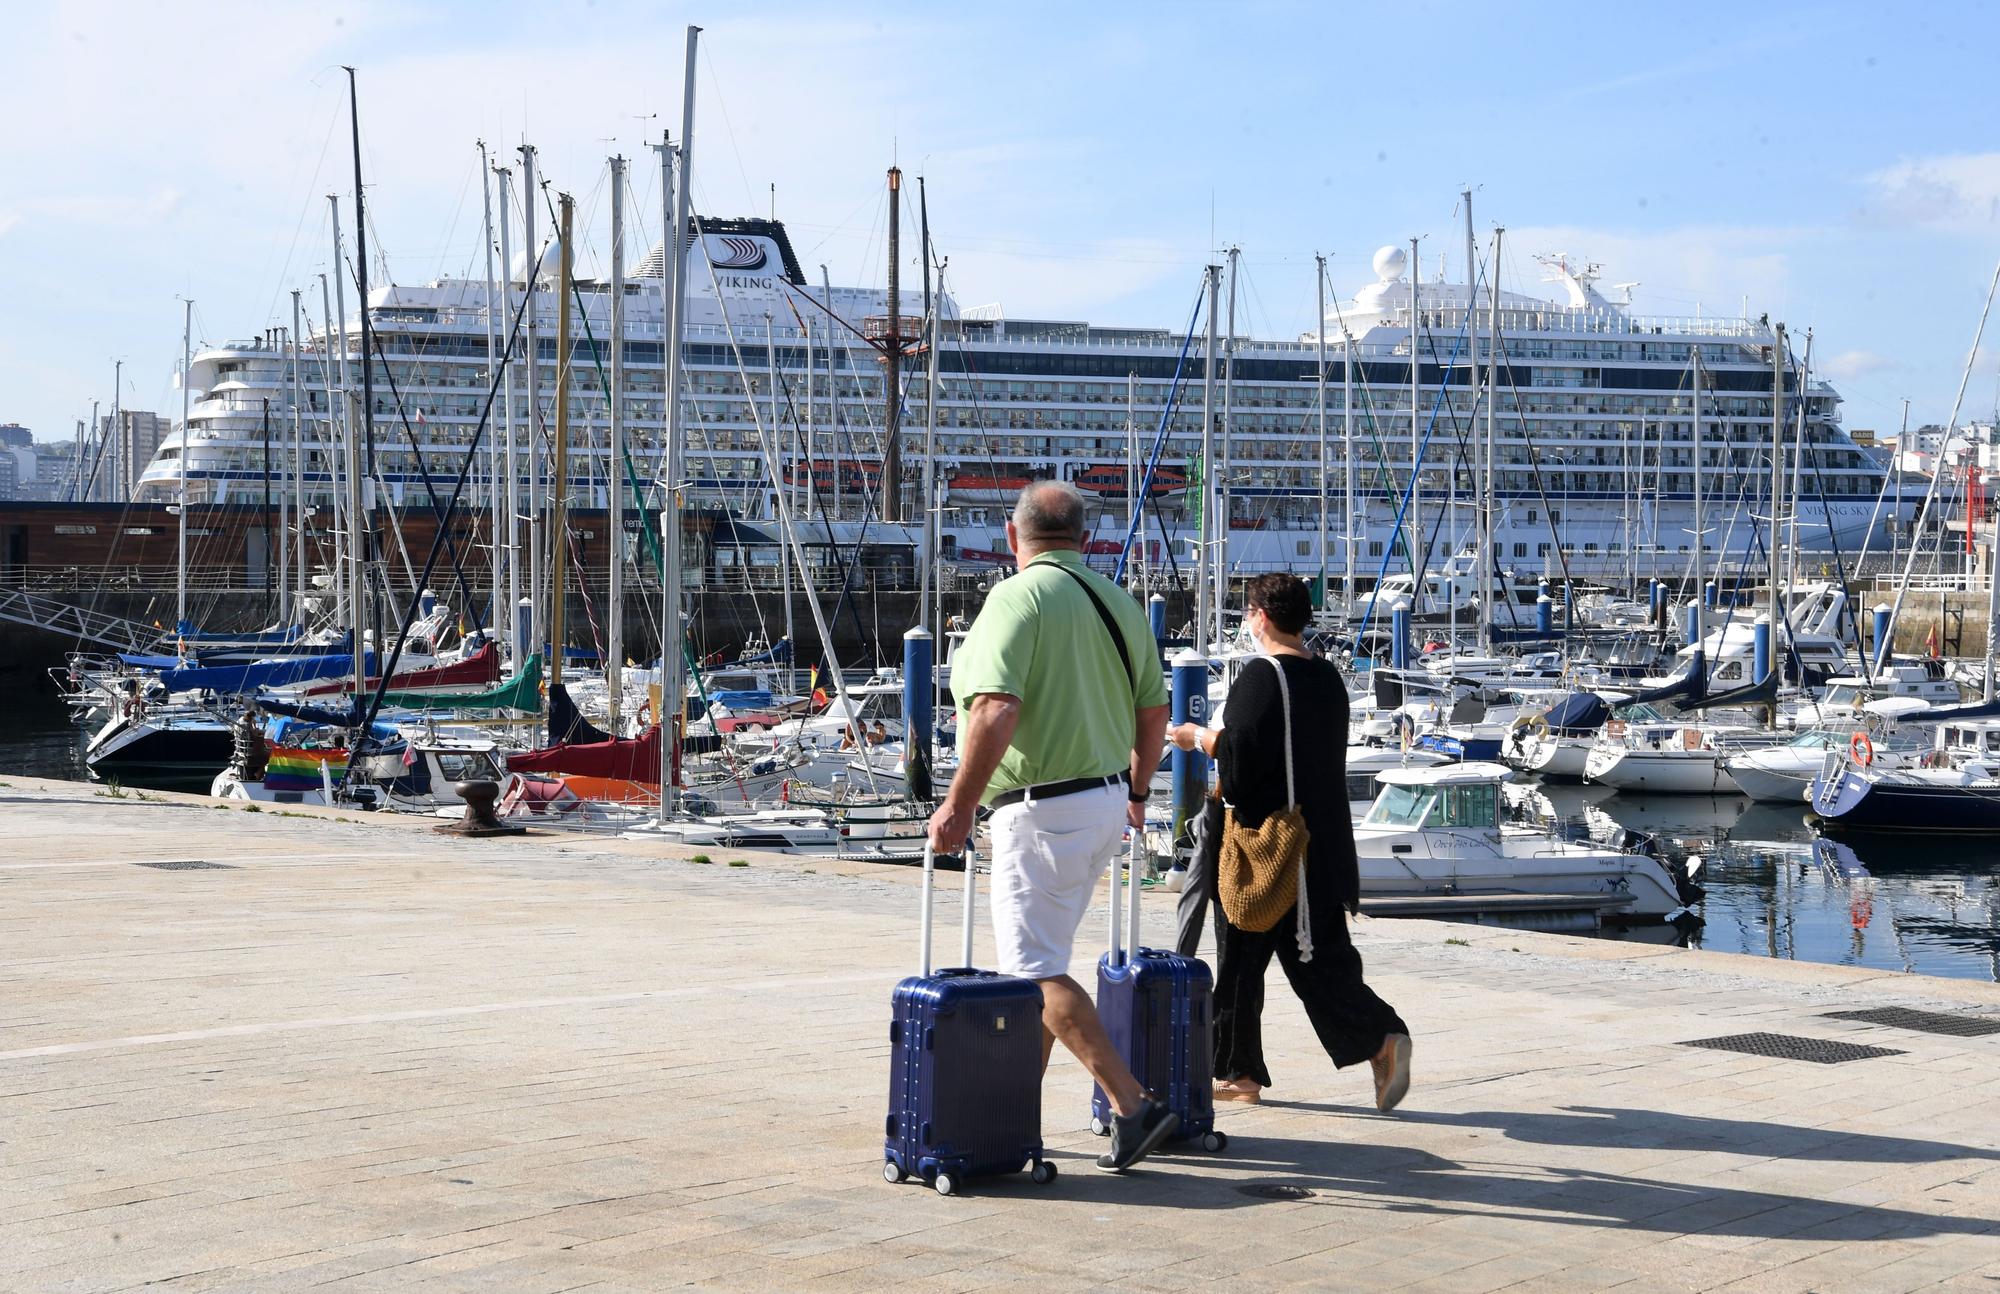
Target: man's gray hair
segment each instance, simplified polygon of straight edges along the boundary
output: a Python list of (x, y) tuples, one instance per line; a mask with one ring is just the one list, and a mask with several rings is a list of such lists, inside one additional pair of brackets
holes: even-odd
[(1066, 543), (1080, 546), (1084, 537), (1084, 500), (1074, 486), (1066, 482), (1050, 480), (1032, 483), (1022, 493), (1014, 509), (1012, 519), (1020, 540), (1038, 543)]

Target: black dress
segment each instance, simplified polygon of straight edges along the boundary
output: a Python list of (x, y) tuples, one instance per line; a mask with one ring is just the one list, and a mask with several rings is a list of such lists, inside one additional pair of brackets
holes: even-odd
[[(1306, 872), (1312, 960), (1300, 961), (1294, 910), (1263, 934), (1239, 930), (1218, 914), (1218, 965), (1215, 989), (1215, 1075), (1218, 1080), (1246, 1078), (1271, 1086), (1261, 1046), (1261, 1015), (1267, 966), (1275, 953), (1330, 1059), (1341, 1068), (1373, 1058), (1388, 1034), (1410, 1032), (1398, 1014), (1364, 983), (1362, 961), (1349, 936), (1346, 917), (1359, 907), (1359, 881), (1345, 779), (1348, 709), (1345, 686), (1335, 666), (1322, 660), (1277, 656), (1290, 690), (1294, 768), (1299, 802), (1309, 835)], [(1279, 686), (1270, 663), (1251, 662), (1231, 687), (1216, 750), (1223, 796), (1242, 823), (1253, 827), (1286, 804), (1284, 718)]]

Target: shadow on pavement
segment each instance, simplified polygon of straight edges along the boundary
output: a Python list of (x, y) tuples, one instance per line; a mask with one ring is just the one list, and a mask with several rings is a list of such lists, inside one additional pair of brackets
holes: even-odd
[[(1462, 1163), (1422, 1149), (1331, 1140), (1313, 1141), (1257, 1136), (1244, 1120), (1232, 1120), (1230, 1147), (1214, 1157), (1191, 1148), (1156, 1157), (1122, 1178), (1100, 1173), (1087, 1160), (1060, 1156), (1063, 1173), (1045, 1198), (1104, 1205), (1210, 1210), (1264, 1206), (1351, 1208), (1443, 1217), (1466, 1215), (1659, 1233), (1781, 1238), (1810, 1231), (1814, 1238), (1836, 1240), (1990, 1233), (1994, 1222), (1767, 1191), (1661, 1181), (1587, 1169), (1478, 1162)], [(1832, 1133), (1745, 1121), (1577, 1106), (1573, 1112), (1543, 1115), (1493, 1111), (1458, 1114), (1405, 1113), (1402, 1121), (1492, 1130), (1513, 1141), (1614, 1150), (1736, 1151), (1757, 1156), (1885, 1164), (2000, 1158), (1991, 1150), (1891, 1137)], [(1033, 1197), (1037, 1187), (1003, 1185), (1002, 1180), (973, 1184), (979, 1194)], [(1271, 1199), (1268, 1187), (1304, 1188), (1310, 1197)], [(1235, 1181), (1192, 1172), (1211, 1165), (1244, 1177)], [(1288, 1103), (1292, 1109), (1337, 1108)]]

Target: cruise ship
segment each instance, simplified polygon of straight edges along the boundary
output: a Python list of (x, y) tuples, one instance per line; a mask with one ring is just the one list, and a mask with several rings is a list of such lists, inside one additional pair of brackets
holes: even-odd
[[(1234, 574), (1284, 568), (1371, 585), (1409, 567), (1399, 532), (1434, 553), (1476, 552), (1474, 502), (1484, 490), (1486, 408), (1473, 368), (1485, 369), (1494, 309), (1484, 285), (1423, 281), (1398, 247), (1374, 257), (1375, 279), (1329, 309), (1320, 329), (1287, 339), (1223, 338), (1209, 357), (1205, 332), (1015, 317), (940, 296), (933, 478), (942, 557), (981, 560), (1003, 551), (1006, 506), (1027, 480), (1067, 478), (1097, 502), (1093, 549), (1117, 552), (1127, 526), (1135, 461), (1143, 471), (1170, 402), (1140, 552), (1160, 569), (1190, 561), (1204, 497), (1227, 522), (1226, 562)], [(1551, 297), (1503, 290), (1498, 303), (1499, 381), (1492, 397), (1495, 556), (1516, 579), (1559, 574), (1617, 582), (1688, 574), (1699, 471), (1706, 571), (1764, 551), (1750, 517), (1768, 517), (1775, 330), (1765, 319), (1645, 317), (1598, 291), (1596, 267), (1544, 255)], [(880, 520), (886, 368), (876, 342), (887, 330), (887, 291), (810, 282), (777, 220), (700, 221), (688, 237), (683, 414), (689, 501), (754, 525), (771, 517), (779, 490), (832, 541), (915, 534)], [(494, 387), (495, 342), (532, 290), (540, 427), (552, 428), (559, 266), (554, 247), (515, 265), (497, 302), (481, 278), (376, 287), (368, 300), (381, 351), (373, 385), (375, 499), (427, 507), (426, 477), (448, 494)], [(192, 357), (190, 425), (166, 438), (138, 486), (142, 501), (256, 502), (270, 472), (285, 491), (291, 473), (293, 348), (280, 330), (204, 349)], [(1911, 505), (1885, 493), (1885, 469), (1842, 431), (1838, 392), (1815, 380), (1807, 388), (1795, 521), (1802, 550), (1852, 556)], [(639, 476), (657, 479), (665, 424), (662, 248), (656, 245), (625, 281), (624, 418)], [(610, 282), (582, 280), (570, 412), (570, 501), (604, 507), (609, 480), (607, 375)], [(334, 498), (340, 337), (358, 374), (359, 320), (308, 326), (298, 351), (303, 490), (318, 504)], [(471, 506), (487, 509), (494, 480), (515, 479), (526, 507), (530, 444), (525, 345), (511, 364), (469, 477)], [(914, 514), (925, 451), (928, 359), (920, 350), (901, 364), (907, 515)], [(1212, 358), (1215, 452), (1202, 458), (1204, 363)], [(500, 457), (509, 406), (522, 456), (510, 479)], [(1695, 352), (1700, 353), (1701, 463), (1693, 463)], [(1787, 369), (1786, 442), (1794, 444), (1796, 369)], [(916, 334), (921, 304), (904, 294), (899, 333)], [(759, 427), (776, 428), (774, 465), (760, 444)]]

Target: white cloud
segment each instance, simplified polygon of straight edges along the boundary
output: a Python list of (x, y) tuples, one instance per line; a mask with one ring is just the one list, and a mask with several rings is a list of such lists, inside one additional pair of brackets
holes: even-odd
[(1859, 378), (1894, 369), (1900, 366), (1896, 360), (1866, 349), (1849, 349), (1834, 355), (1818, 364), (1821, 375), (1836, 381)]
[(2000, 222), (2000, 152), (1948, 155), (1903, 161), (1863, 177), (1869, 196), (1862, 210), (1863, 219), (1882, 224), (1931, 226), (1953, 228), (1986, 228)]

